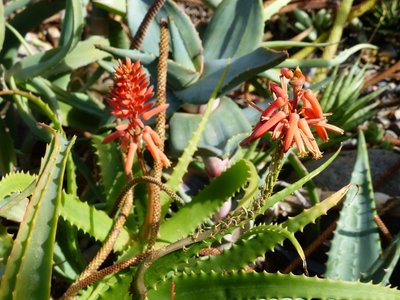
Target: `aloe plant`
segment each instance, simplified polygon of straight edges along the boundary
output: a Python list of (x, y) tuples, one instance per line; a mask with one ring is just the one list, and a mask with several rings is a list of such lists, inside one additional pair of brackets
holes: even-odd
[[(381, 248), (377, 226), (374, 221), (374, 217), (376, 213), (367, 149), (363, 133), (360, 130), (358, 141), (357, 157), (351, 179), (351, 183), (357, 185), (352, 191), (347, 194), (341, 213), (329, 253), (327, 265), (326, 276), (332, 278), (353, 281), (359, 280), (362, 274), (365, 274), (372, 264), (381, 254)], [(348, 253), (344, 257), (343, 253)]]
[[(280, 139), (267, 150), (254, 143), (247, 149), (237, 146), (253, 129), (242, 107), (227, 94), (250, 78), (276, 75), (271, 68), (283, 66), (333, 66), (341, 63), (355, 52), (370, 45), (360, 44), (346, 50), (331, 60), (316, 59), (300, 60), (286, 59), (287, 54), (267, 49), (282, 46), (282, 41), (262, 42), (265, 22), (290, 1), (280, 0), (265, 9), (261, 0), (206, 0), (214, 16), (201, 34), (173, 1), (167, 1), (152, 23), (140, 49), (128, 49), (152, 1), (96, 0), (89, 4), (78, 0), (33, 1), (23, 0), (0, 3), (0, 60), (1, 66), (0, 117), (0, 299), (46, 299), (60, 297), (82, 299), (119, 299), (144, 298), (154, 299), (243, 298), (307, 298), (342, 299), (346, 297), (369, 299), (391, 299), (400, 297), (398, 291), (384, 286), (390, 282), (385, 270), (392, 271), (399, 255), (397, 239), (381, 256), (375, 240), (373, 252), (375, 261), (369, 269), (362, 269), (361, 281), (373, 280), (375, 284), (318, 278), (292, 274), (244, 272), (256, 258), (281, 247), (286, 240), (292, 244), (307, 269), (306, 254), (296, 234), (318, 220), (341, 201), (351, 187), (347, 186), (296, 216), (279, 223), (258, 223), (257, 216), (265, 213), (327, 168), (339, 151), (317, 169), (303, 173), (298, 181), (279, 191), (274, 186), (286, 157), (282, 152), (291, 151), (289, 132), (284, 132), (287, 147), (282, 150)], [(168, 126), (156, 119), (156, 127), (168, 128), (166, 153), (173, 162), (172, 167), (163, 173), (157, 165), (157, 156), (147, 153), (163, 142), (164, 134), (157, 133), (159, 140), (151, 136), (157, 145), (147, 145), (142, 129), (154, 122), (134, 116), (138, 127), (129, 133), (123, 120), (115, 126), (107, 107), (108, 75), (115, 63), (113, 59), (127, 57), (140, 61), (148, 70), (154, 85), (157, 75), (167, 75)], [(190, 194), (183, 189), (187, 174), (194, 168), (205, 174), (207, 170), (200, 160), (210, 156), (217, 156), (226, 162), (226, 169), (208, 178), (203, 186)], [(51, 45), (49, 50), (36, 52), (35, 46), (48, 43), (39, 39), (29, 42), (25, 37), (27, 33), (36, 32), (43, 22), (63, 10), (60, 25), (60, 40)], [(103, 143), (110, 130), (118, 130), (139, 139), (132, 142), (140, 148), (132, 159), (132, 173), (127, 174), (124, 144)], [(322, 100), (336, 115), (346, 111), (344, 93), (337, 93), (339, 101)], [(349, 78), (338, 83), (342, 89), (349, 87), (357, 95), (361, 77), (352, 70)], [(160, 21), (168, 18), (169, 51), (160, 47)], [(230, 235), (239, 232), (240, 236), (223, 252), (218, 247)], [(310, 44), (283, 41), (283, 45), (304, 47)], [(352, 111), (369, 100), (356, 100), (350, 107)], [(156, 90), (159, 99), (162, 88), (159, 80)], [(191, 108), (200, 113), (194, 114), (181, 111)], [(221, 212), (226, 203), (232, 204), (231, 209)], [(100, 248), (92, 261), (85, 260)], [(339, 115), (337, 126), (344, 126)], [(96, 19), (103, 26), (93, 26)], [(267, 119), (260, 118), (261, 127)], [(327, 44), (313, 44), (321, 48)], [(330, 257), (336, 259), (333, 249)], [(363, 153), (362, 164), (367, 162)]]

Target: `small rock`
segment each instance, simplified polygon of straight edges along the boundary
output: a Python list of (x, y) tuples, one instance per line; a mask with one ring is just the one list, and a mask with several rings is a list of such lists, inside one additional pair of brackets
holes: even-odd
[(395, 119), (400, 121), (400, 109), (396, 109), (398, 110), (395, 110), (394, 115)]
[(397, 122), (392, 122), (388, 129), (390, 129), (387, 131), (390, 131), (396, 135), (396, 136), (393, 137), (397, 138), (400, 134), (400, 121), (395, 121)]

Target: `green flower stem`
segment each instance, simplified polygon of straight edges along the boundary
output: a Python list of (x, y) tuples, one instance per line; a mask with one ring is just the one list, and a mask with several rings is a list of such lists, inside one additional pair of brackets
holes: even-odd
[(338, 47), (338, 43), (340, 42), (345, 24), (348, 18), (352, 6), (353, 0), (342, 0), (338, 11), (335, 20), (334, 24), (329, 36), (328, 42), (333, 44), (326, 47), (323, 53), (323, 58), (328, 59), (333, 58), (336, 52)]
[[(340, 6), (339, 10), (337, 12), (335, 20), (327, 42), (333, 43), (325, 48), (323, 52), (322, 58), (326, 60), (330, 60), (334, 58), (338, 47), (338, 43), (340, 42), (345, 24), (348, 19), (349, 14), (352, 6), (353, 0), (342, 0)], [(329, 70), (325, 68), (320, 70), (315, 79), (315, 82), (319, 82), (325, 78), (328, 71)]]
[(261, 197), (254, 202), (254, 212), (258, 212), (263, 207), (265, 203), (272, 194), (274, 187), (279, 175), (285, 160), (285, 156), (283, 151), (282, 146), (278, 146), (275, 150), (275, 153), (272, 154), (272, 159), (269, 172), (266, 177), (265, 182), (265, 186), (261, 192)]

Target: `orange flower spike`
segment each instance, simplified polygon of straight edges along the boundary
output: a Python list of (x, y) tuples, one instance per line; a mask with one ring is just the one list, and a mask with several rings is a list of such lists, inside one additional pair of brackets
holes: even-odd
[(167, 168), (171, 166), (171, 163), (165, 154), (161, 151), (159, 151), (160, 159), (160, 160), (163, 165), (163, 166)]
[(286, 104), (286, 102), (283, 98), (279, 97), (274, 101), (266, 108), (262, 114), (262, 118), (269, 118), (275, 111), (280, 109), (280, 108)]
[(318, 135), (324, 142), (328, 141), (329, 139), (327, 132), (324, 128), (318, 125), (315, 125), (315, 128)]
[(263, 123), (259, 127), (254, 129), (253, 134), (252, 132), (253, 139), (256, 139), (262, 136), (263, 135), (277, 124), (277, 123), (286, 118), (286, 114), (282, 111), (279, 111), (272, 116), (272, 117)]
[(294, 75), (294, 72), (291, 70), (287, 68), (282, 68), (281, 71), (281, 75), (288, 79), (292, 79)]
[(284, 142), (284, 151), (286, 152), (291, 147), (293, 140), (294, 134), (295, 136), (295, 131), (298, 131), (298, 123), (300, 118), (298, 114), (296, 113), (290, 113), (289, 116), (289, 122), (288, 124), (289, 128), (288, 128)]
[(160, 161), (166, 166), (171, 165), (168, 159), (157, 146), (163, 144), (158, 135), (149, 127), (144, 125), (143, 121), (147, 120), (167, 109), (168, 104), (154, 107), (154, 104), (148, 101), (154, 96), (153, 86), (149, 86), (150, 82), (138, 60), (134, 64), (128, 57), (124, 61), (118, 60), (118, 65), (115, 69), (114, 78), (114, 85), (108, 98), (108, 102), (112, 109), (111, 113), (115, 116), (117, 121), (122, 123), (116, 126), (116, 131), (105, 137), (102, 143), (108, 143), (118, 138), (120, 139), (120, 149), (126, 153), (125, 170), (126, 174), (130, 175), (132, 171), (133, 160), (137, 151), (142, 149), (144, 140), (146, 147), (156, 161)]
[(153, 129), (148, 126), (145, 126), (145, 131), (149, 133), (153, 141), (157, 146), (162, 145), (162, 141), (159, 136)]
[(146, 144), (146, 148), (148, 149), (152, 156), (154, 160), (158, 162), (160, 161), (159, 150), (157, 146), (155, 144), (149, 132), (145, 131), (144, 133), (143, 131), (143, 140), (144, 140)]
[(169, 104), (164, 104), (159, 106), (158, 106), (142, 114), (142, 119), (146, 121), (147, 120), (148, 120), (159, 113), (165, 111), (169, 106)]
[(324, 118), (323, 112), (318, 100), (317, 99), (314, 94), (311, 90), (306, 90), (303, 95), (304, 99), (309, 102), (316, 117), (319, 118)]
[(136, 143), (131, 143), (129, 146), (128, 153), (126, 158), (125, 167), (125, 174), (129, 175), (128, 176), (132, 175), (132, 168), (134, 159), (138, 146)]
[(120, 131), (116, 130), (118, 131), (113, 132), (105, 137), (102, 142), (104, 144), (106, 144), (111, 142), (116, 139), (121, 137), (124, 136), (124, 132)]
[(280, 97), (284, 99), (288, 99), (288, 95), (285, 92), (279, 85), (275, 83), (271, 83), (270, 86), (271, 91), (273, 92), (273, 96), (276, 98)]

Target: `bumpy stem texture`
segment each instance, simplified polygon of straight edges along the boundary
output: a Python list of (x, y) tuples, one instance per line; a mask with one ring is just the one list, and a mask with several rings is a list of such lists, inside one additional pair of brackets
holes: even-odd
[[(157, 74), (157, 106), (165, 105), (166, 101), (167, 66), (168, 53), (169, 51), (169, 37), (167, 21), (162, 20), (160, 26), (161, 26), (160, 41), (160, 53)], [(149, 186), (149, 196), (145, 231), (145, 236), (148, 240), (147, 251), (151, 250), (156, 240), (158, 234), (161, 214), (160, 195), (160, 188), (155, 185)], [(164, 151), (164, 147), (166, 118), (165, 110), (157, 115), (155, 132), (156, 131), (163, 143), (159, 147), (160, 151)], [(152, 176), (157, 180), (161, 181), (162, 170), (163, 166), (161, 162), (154, 161)]]
[(141, 47), (144, 39), (144, 37), (152, 21), (165, 3), (167, 1), (165, 0), (156, 0), (149, 9), (146, 14), (142, 22), (139, 27), (137, 32), (133, 39), (131, 46), (131, 48), (135, 49), (140, 50)]

